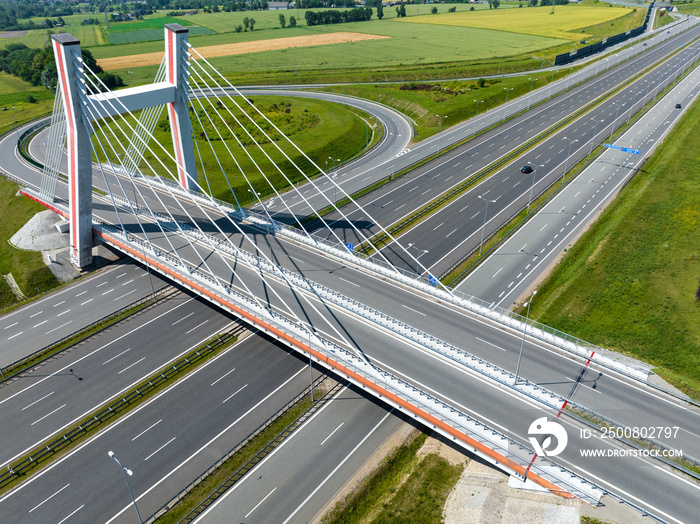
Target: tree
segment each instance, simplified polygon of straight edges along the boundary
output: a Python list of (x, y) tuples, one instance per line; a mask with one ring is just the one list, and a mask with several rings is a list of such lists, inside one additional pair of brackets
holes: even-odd
[(289, 22), (289, 26), (292, 27), (296, 27), (297, 22), (295, 17), (294, 16), (290, 16)]
[(284, 15), (280, 13), (278, 17), (279, 21), (281, 27), (284, 28), (286, 27), (286, 20)]
[(377, 17), (380, 21), (383, 17), (383, 6), (381, 2), (376, 6), (377, 12)]
[(397, 16), (398, 17), (406, 17), (406, 12), (405, 5), (401, 4), (400, 6), (396, 8)]
[(238, 33), (242, 32), (243, 30), (243, 26), (239, 24), (235, 26), (235, 32)]
[(251, 18), (250, 17), (249, 22), (250, 31), (252, 31), (254, 30), (254, 26), (256, 22), (255, 19)]
[(433, 14), (437, 14), (438, 12), (438, 8), (434, 6), (433, 8), (432, 6), (431, 13)]
[(456, 6), (455, 6), (448, 8), (448, 12), (453, 13), (451, 12), (456, 12)]
[(529, 5), (533, 7), (536, 7), (538, 2), (538, 0), (529, 0)]
[(243, 22), (245, 30), (247, 31), (249, 27), (250, 20), (248, 17), (244, 17)]

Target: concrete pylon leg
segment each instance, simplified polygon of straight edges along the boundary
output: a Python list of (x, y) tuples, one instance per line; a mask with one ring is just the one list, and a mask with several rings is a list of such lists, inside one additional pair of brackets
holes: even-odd
[(166, 77), (167, 81), (176, 87), (175, 101), (168, 104), (168, 113), (175, 156), (177, 163), (178, 178), (181, 185), (187, 189), (198, 192), (196, 165), (192, 136), (192, 131), (189, 113), (188, 86), (189, 82), (187, 71), (189, 65), (187, 51), (188, 30), (178, 24), (167, 24), (164, 28), (165, 33)]
[(68, 34), (51, 35), (57, 68), (58, 78), (62, 93), (67, 125), (67, 143), (69, 190), (70, 232), (70, 260), (81, 269), (92, 263), (93, 234), (92, 229), (92, 148), (87, 117), (84, 113), (79, 94), (83, 84), (84, 74), (77, 61), (81, 54), (80, 41)]

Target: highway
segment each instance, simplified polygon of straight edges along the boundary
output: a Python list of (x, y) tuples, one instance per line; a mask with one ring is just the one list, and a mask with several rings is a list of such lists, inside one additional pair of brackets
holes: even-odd
[[(399, 307), (412, 308), (416, 308), (420, 309), (422, 305), (421, 302), (426, 302), (426, 298), (417, 298), (413, 296), (408, 297), (408, 295), (414, 295), (410, 292), (407, 296), (409, 301), (401, 300), (396, 300), (387, 310), (384, 306), (380, 309), (391, 311), (392, 315), (397, 312), (406, 313)], [(334, 274), (333, 280), (340, 275), (351, 278), (356, 277), (360, 279), (355, 281), (356, 285), (359, 286), (358, 281), (363, 282), (367, 277), (367, 275), (351, 271), (347, 268), (333, 268)], [(305, 259), (303, 252), (289, 245), (281, 246), (288, 250), (290, 260), (293, 261), (294, 257), (298, 257), (302, 264), (309, 262), (309, 258)], [(319, 267), (317, 262), (316, 267), (310, 266), (308, 268), (304, 267), (304, 272), (309, 272), (315, 280), (318, 274), (328, 272), (328, 263), (327, 261)], [(356, 344), (361, 348), (366, 349), (372, 345), (371, 341), (360, 337), (362, 330), (356, 328), (348, 331), (351, 331), (353, 335), (358, 334), (356, 338)], [(378, 289), (377, 293), (379, 294), (386, 293), (386, 285), (379, 285), (379, 279), (370, 276), (373, 280), (371, 281), (373, 285), (368, 287), (375, 287), (375, 283)], [(392, 296), (396, 297), (396, 288), (394, 288), (391, 294), (386, 295), (382, 305), (385, 306), (387, 301), (392, 301), (388, 297)], [(454, 326), (458, 325), (453, 322), (460, 319), (445, 319), (449, 327), (451, 325), (454, 332)], [(398, 355), (402, 353), (402, 344), (400, 344), (390, 352), (393, 352)], [(441, 334), (450, 332), (449, 330), (443, 331), (441, 328), (445, 326), (438, 326), (433, 328)], [(327, 328), (325, 329), (330, 332), (325, 336), (334, 337), (338, 336), (330, 330), (338, 328)], [(325, 325), (314, 317), (314, 326), (323, 326)], [(350, 325), (351, 323), (350, 319), (346, 320), (343, 320), (342, 325), (346, 327)], [(490, 354), (494, 353), (494, 349), (486, 347), (486, 349)], [(435, 382), (436, 377), (432, 377), (435, 383), (439, 383), (442, 381), (439, 380)], [(342, 312), (338, 311), (334, 313), (340, 316)], [(435, 303), (428, 307), (435, 308)], [(464, 339), (464, 334), (462, 333), (460, 338)], [(287, 260), (282, 260), (281, 262), (287, 263)], [(372, 356), (373, 360), (379, 360)], [(343, 291), (350, 289), (350, 286)], [(315, 315), (308, 314), (310, 317)], [(249, 245), (248, 249), (252, 249)], [(434, 317), (431, 321), (435, 321)], [(567, 389), (566, 385), (563, 389)], [(349, 279), (345, 278), (346, 282)], [(363, 292), (368, 290), (363, 289)], [(405, 304), (412, 304), (409, 306)]]
[[(116, 311), (150, 295), (152, 291), (148, 273), (144, 267), (128, 259), (124, 259), (88, 279), (81, 279), (60, 289), (0, 317), (0, 368), (3, 368), (36, 352), (100, 320)], [(158, 273), (152, 273), (150, 277), (156, 292), (169, 285)]]

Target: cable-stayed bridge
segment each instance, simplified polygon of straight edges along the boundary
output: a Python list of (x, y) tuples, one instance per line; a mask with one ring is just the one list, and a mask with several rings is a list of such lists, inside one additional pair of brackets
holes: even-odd
[[(72, 255), (79, 266), (88, 264), (93, 234), (227, 309), (421, 421), (518, 476), (564, 496), (577, 496), (594, 505), (602, 494), (593, 485), (474, 419), (464, 408), (472, 394), (491, 395), (495, 411), (502, 401), (500, 389), (527, 395), (557, 416), (569, 400), (526, 381), (517, 384), (513, 375), (469, 354), (465, 323), (493, 332), (522, 326), (518, 319), (440, 287), (435, 279), (424, 280), (394, 268), (378, 254), (374, 260), (362, 258), (336, 234), (331, 224), (325, 224), (330, 240), (323, 241), (308, 233), (301, 221), (283, 228), (264, 211), (253, 214), (236, 203), (229, 205), (208, 197), (209, 177), (203, 147), (225, 150), (212, 156), (224, 176), (237, 170), (257, 200), (257, 186), (242, 164), (246, 163), (274, 190), (276, 177), (294, 185), (280, 164), (287, 163), (307, 184), (304, 191), (319, 189), (306, 175), (308, 167), (322, 171), (290, 143), (284, 144), (286, 137), (247, 100), (227, 96), (223, 88), (233, 88), (187, 43), (186, 30), (177, 26), (166, 27), (166, 57), (153, 85), (110, 93), (82, 60), (78, 42), (64, 34), (54, 38), (61, 81), (41, 190), (26, 192), (70, 218)], [(553, 336), (544, 330), (528, 330), (529, 334), (586, 357), (591, 353), (578, 342)], [(164, 147), (152, 138), (165, 105), (173, 148)], [(462, 387), (465, 367), (493, 386), (477, 393)], [(64, 195), (58, 183), (64, 140), (67, 144), (69, 191)], [(362, 220), (352, 219), (343, 224), (363, 236)], [(370, 214), (363, 210), (365, 223), (375, 224)], [(256, 158), (248, 153), (252, 148), (260, 152)], [(421, 264), (396, 243), (420, 268)], [(497, 324), (483, 323), (490, 316)], [(349, 198), (338, 185), (337, 193)]]

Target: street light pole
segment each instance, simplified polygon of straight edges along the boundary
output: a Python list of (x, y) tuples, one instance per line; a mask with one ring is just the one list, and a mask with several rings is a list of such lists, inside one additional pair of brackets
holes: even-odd
[[(395, 169), (396, 149), (396, 141), (397, 140), (402, 137), (400, 136), (402, 135), (396, 135), (396, 140), (394, 142), (393, 147), (392, 169), (392, 174), (391, 172), (390, 180), (392, 179), (395, 173)], [(391, 132), (390, 135), (392, 135)]]
[(637, 96), (641, 94), (643, 92), (641, 91), (639, 92), (635, 92), (635, 94), (632, 105), (631, 106), (628, 114), (628, 118), (626, 124), (627, 125), (629, 125), (629, 122), (634, 106), (635, 105)]
[(478, 195), (478, 197), (486, 202), (485, 212), (484, 217), (484, 222), (482, 228), (482, 233), (481, 240), (480, 244), (479, 257), (481, 257), (484, 239), (485, 227), (487, 216), (488, 204), (490, 203), (494, 203), (497, 201), (495, 200), (491, 200), (485, 199), (482, 195)]
[(505, 100), (503, 116), (502, 123), (505, 121), (506, 112), (506, 108), (508, 100), (509, 91), (511, 91), (515, 88), (504, 88), (502, 89), (506, 90), (506, 100)]
[(616, 106), (616, 114), (611, 128), (611, 132), (609, 140), (610, 143), (612, 143), (612, 138), (614, 131), (614, 130), (620, 107), (624, 107), (624, 104), (618, 104), (614, 102), (611, 103)]
[(438, 145), (437, 152), (437, 156), (439, 156), (440, 152), (440, 142), (441, 126), (443, 118), (447, 118), (449, 116), (444, 116), (436, 115), (439, 119), (439, 128), (437, 144)]
[(473, 135), (475, 138), (476, 128), (476, 122), (478, 117), (479, 111), (479, 104), (484, 102), (483, 100), (481, 101), (477, 101), (475, 98), (474, 101), (477, 104), (476, 109), (476, 114), (474, 120), (474, 126)]
[(340, 163), (340, 159), (335, 159), (329, 156), (328, 159), (332, 160), (332, 169), (334, 172), (331, 177), (333, 181), (334, 191), (334, 207), (337, 202), (337, 185), (335, 182), (337, 176), (337, 172), (335, 172), (335, 170), (336, 162)]
[(531, 298), (526, 305), (527, 307), (526, 322), (523, 331), (523, 336), (521, 342), (521, 346), (517, 363), (515, 375), (515, 380), (514, 385), (517, 385), (518, 381), (518, 377), (521, 360), (522, 355), (523, 351), (526, 329), (528, 324), (530, 307), (532, 301), (537, 293), (537, 289), (533, 293)]
[(534, 82), (538, 80), (538, 78), (533, 78), (535, 79), (530, 78), (529, 79), (531, 82), (531, 86), (530, 93), (528, 99), (528, 106), (527, 110), (529, 111), (531, 102), (532, 91)]
[(415, 259), (416, 261), (416, 272), (418, 276), (420, 276), (419, 265), (419, 258), (424, 254), (426, 254), (430, 251), (426, 250), (421, 250), (416, 247), (414, 243), (409, 243), (407, 248), (412, 248), (416, 249), (417, 255)]
[(532, 195), (536, 179), (536, 172), (538, 167), (546, 167), (543, 165), (532, 164), (534, 165), (533, 178), (533, 180), (530, 191), (528, 205), (526, 214), (529, 214), (530, 206), (531, 205)]
[(109, 451), (108, 454), (109, 457), (114, 459), (122, 470), (133, 504), (137, 514), (138, 519), (140, 524), (143, 524), (140, 514), (129, 483), (128, 476), (133, 476), (133, 472), (129, 469), (123, 466), (120, 462), (116, 457), (113, 451)]
[(568, 163), (570, 156), (571, 146), (572, 148), (573, 143), (578, 142), (578, 140), (570, 139), (564, 136), (564, 140), (568, 140), (570, 144), (566, 160), (564, 172), (562, 178), (562, 186), (564, 183), (565, 177), (568, 170)]
[(588, 158), (589, 160), (592, 152), (593, 143), (597, 134), (597, 129), (598, 123), (603, 123), (604, 121), (603, 119), (599, 120), (595, 119), (590, 119), (595, 122), (596, 122), (594, 133), (593, 137), (592, 137), (590, 146), (589, 151)]

